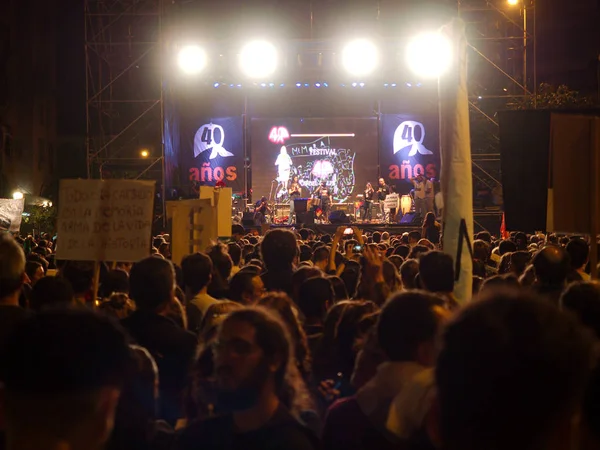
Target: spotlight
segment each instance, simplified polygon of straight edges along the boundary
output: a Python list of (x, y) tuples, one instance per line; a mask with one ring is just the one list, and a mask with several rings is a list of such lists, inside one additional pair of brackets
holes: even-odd
[(214, 88), (218, 88), (220, 85), (220, 83), (219, 82), (215, 82), (213, 85)]
[(320, 83), (316, 83), (315, 86), (316, 88), (320, 88), (321, 86), (321, 84)]
[(327, 88), (328, 87), (329, 87), (328, 83), (324, 82), (323, 85), (323, 86)]
[(12, 196), (14, 200), (19, 200), (24, 198), (24, 194), (23, 193), (19, 191), (14, 191), (16, 192), (13, 192)]
[(364, 84), (366, 83), (362, 82), (358, 84), (360, 85), (359, 86), (362, 88), (366, 85)]
[(379, 57), (377, 47), (371, 42), (364, 39), (358, 39), (347, 44), (342, 51), (342, 63), (344, 67), (351, 75), (360, 76), (368, 75), (374, 71), (378, 64)]
[(300, 83), (296, 83), (296, 87), (299, 88), (303, 87), (302, 86), (302, 84)]
[(277, 67), (278, 58), (277, 53), (277, 49), (271, 43), (264, 41), (253, 41), (244, 46), (241, 51), (240, 58), (240, 67), (247, 77), (256, 79), (268, 77), (274, 73)]
[(149, 156), (149, 151), (145, 149), (142, 149), (140, 152), (140, 156), (143, 158), (148, 158)]
[(196, 45), (184, 46), (179, 52), (178, 57), (178, 65), (183, 72), (191, 75), (200, 73), (207, 65), (207, 56), (205, 51)]
[(307, 88), (311, 86), (310, 85), (309, 83), (305, 83), (304, 86), (305, 87)]
[(281, 88), (285, 87), (285, 85), (286, 84), (282, 83), (280, 85)]
[(265, 83), (261, 83), (261, 85), (260, 86), (264, 88), (268, 85)]
[(508, 5), (513, 6), (515, 6), (519, 4), (519, 0), (507, 0)]
[(453, 54), (451, 41), (439, 33), (427, 33), (416, 37), (408, 45), (406, 55), (406, 60), (408, 65), (414, 73), (421, 77), (430, 78), (436, 78), (444, 74), (450, 67), (452, 63)]
[(358, 84), (355, 82), (353, 82), (352, 85), (353, 88), (357, 87)]
[(394, 88), (398, 85), (396, 83), (392, 83), (391, 86), (392, 87)]
[(384, 83), (384, 88), (390, 87), (389, 86), (389, 84), (388, 83)]
[(410, 88), (411, 86), (412, 88), (412, 84), (408, 82), (407, 81), (406, 86)]

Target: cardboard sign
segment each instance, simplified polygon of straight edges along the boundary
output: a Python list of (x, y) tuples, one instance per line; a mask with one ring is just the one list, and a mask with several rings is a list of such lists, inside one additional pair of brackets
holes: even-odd
[(148, 256), (150, 253), (155, 181), (115, 180), (61, 180), (59, 196), (57, 259), (66, 260), (107, 261), (135, 262)]
[(0, 199), (0, 231), (8, 231), (13, 233), (17, 233), (19, 232), (22, 219), (22, 215), (24, 208), (24, 199)]

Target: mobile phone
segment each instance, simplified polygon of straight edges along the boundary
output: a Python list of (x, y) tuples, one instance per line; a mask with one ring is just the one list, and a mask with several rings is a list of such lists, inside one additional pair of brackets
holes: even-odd
[(344, 235), (353, 235), (354, 233), (353, 229), (349, 227), (347, 227), (344, 231)]
[(353, 253), (362, 253), (364, 248), (362, 245), (355, 245), (352, 250), (353, 250)]

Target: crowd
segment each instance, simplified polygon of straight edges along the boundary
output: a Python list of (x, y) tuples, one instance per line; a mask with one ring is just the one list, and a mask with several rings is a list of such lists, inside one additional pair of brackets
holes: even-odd
[(438, 246), (441, 230), (434, 218), (427, 218), (422, 229), (398, 235), (340, 227), (333, 236), (308, 230), (273, 229), (261, 237), (234, 225), (231, 241), (185, 257), (177, 266), (170, 261), (169, 235), (154, 237), (151, 256), (133, 264), (116, 262), (99, 265), (99, 291), (95, 292), (95, 266), (92, 262), (56, 261), (53, 250), (59, 243), (47, 236), (22, 238), (0, 235), (0, 447), (11, 450), (252, 449), (322, 449), (583, 450), (600, 449), (600, 371), (596, 366), (600, 329), (600, 285), (590, 280), (589, 243), (582, 237), (516, 233), (498, 240), (485, 231), (476, 235), (473, 245), (473, 297), (467, 301), (454, 297), (455, 264)]

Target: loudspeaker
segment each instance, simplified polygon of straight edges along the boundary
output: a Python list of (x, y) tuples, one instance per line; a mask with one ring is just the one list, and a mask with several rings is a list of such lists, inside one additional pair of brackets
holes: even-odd
[(308, 199), (295, 199), (294, 202), (294, 207), (295, 213), (299, 213), (306, 212), (307, 210), (307, 205)]
[(344, 211), (340, 210), (335, 210), (337, 211), (332, 211), (329, 216), (329, 222), (332, 224), (349, 224), (350, 222), (349, 218), (348, 217)]
[(314, 225), (315, 216), (313, 211), (307, 211), (305, 212), (297, 213), (296, 216), (297, 220), (297, 224), (308, 225)]
[(419, 221), (419, 218), (416, 213), (407, 213), (402, 216), (402, 217), (400, 221), (400, 224), (410, 225), (415, 223)]
[(248, 212), (244, 212), (243, 214), (242, 221), (242, 225), (246, 228), (254, 227), (254, 213)]

